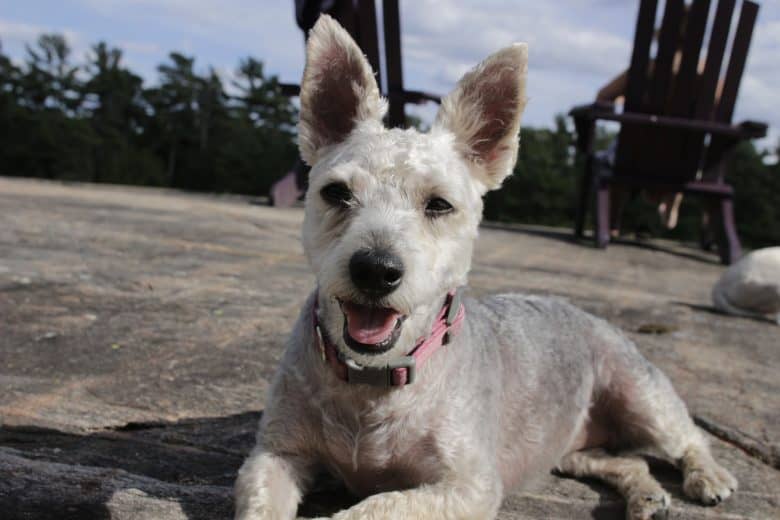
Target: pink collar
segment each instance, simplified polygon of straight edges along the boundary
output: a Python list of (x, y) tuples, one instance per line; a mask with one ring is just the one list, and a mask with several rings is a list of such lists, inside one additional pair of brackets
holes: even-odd
[(465, 316), (465, 309), (461, 301), (461, 289), (456, 289), (449, 292), (445, 301), (435, 320), (430, 335), (419, 339), (415, 347), (408, 354), (381, 367), (362, 366), (341, 354), (323, 333), (319, 324), (317, 294), (313, 307), (313, 322), (316, 338), (316, 345), (321, 356), (333, 369), (338, 378), (349, 383), (364, 384), (383, 387), (404, 386), (414, 381), (416, 370), (437, 350), (450, 342), (451, 336), (459, 331)]

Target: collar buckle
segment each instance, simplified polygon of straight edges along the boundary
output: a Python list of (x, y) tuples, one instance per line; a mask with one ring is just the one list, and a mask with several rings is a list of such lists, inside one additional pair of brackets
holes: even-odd
[(405, 356), (392, 361), (383, 367), (376, 367), (362, 366), (350, 358), (340, 356), (346, 368), (346, 381), (355, 384), (364, 384), (372, 386), (385, 388), (394, 386), (398, 386), (394, 380), (394, 373), (400, 369), (406, 369), (406, 377), (404, 385), (414, 382), (416, 374), (416, 359), (411, 356)]

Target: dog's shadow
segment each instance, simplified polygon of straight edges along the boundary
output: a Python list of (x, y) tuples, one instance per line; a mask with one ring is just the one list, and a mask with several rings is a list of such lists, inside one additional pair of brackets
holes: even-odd
[[(586, 486), (599, 495), (598, 504), (590, 512), (590, 518), (597, 520), (613, 520), (625, 517), (626, 502), (622, 496), (612, 487), (597, 479), (591, 478), (577, 478), (553, 473), (559, 478), (577, 481)], [(648, 463), (652, 477), (658, 481), (663, 489), (671, 496), (672, 504), (689, 504), (699, 507), (703, 507), (700, 503), (693, 500), (685, 495), (682, 488), (682, 476), (679, 470), (667, 461), (651, 456), (642, 456)]]
[[(183, 420), (175, 422), (131, 423), (119, 428), (81, 435), (36, 427), (16, 426), (0, 426), (0, 467), (4, 467), (0, 481), (0, 511), (4, 520), (39, 519), (65, 520), (110, 519), (122, 511), (158, 511), (162, 518), (186, 518), (190, 520), (225, 519), (233, 517), (233, 486), (239, 467), (254, 445), (261, 412), (251, 412), (223, 417)], [(298, 513), (303, 517), (328, 516), (359, 501), (333, 479), (323, 478), (318, 481)]]
[[(4, 483), (0, 483), (0, 509), (8, 520), (27, 518), (68, 520), (73, 519), (108, 519), (120, 509), (166, 506), (177, 510), (190, 520), (233, 518), (232, 488), (238, 469), (253, 446), (260, 412), (251, 412), (231, 416), (155, 423), (132, 423), (120, 428), (84, 435), (30, 427), (0, 427), (0, 461), (5, 455), (18, 465), (10, 468), (5, 484), (17, 489), (14, 493), (3, 492)], [(300, 517), (329, 516), (358, 502), (358, 498), (352, 495), (335, 479), (323, 476), (319, 479), (299, 510)], [(625, 505), (621, 497), (611, 488), (597, 480), (580, 480), (599, 494), (599, 503), (589, 512), (592, 518), (600, 520), (623, 518)], [(661, 460), (648, 459), (654, 475), (676, 500), (689, 501), (681, 493), (681, 478), (677, 470)], [(522, 494), (512, 500), (523, 500)]]

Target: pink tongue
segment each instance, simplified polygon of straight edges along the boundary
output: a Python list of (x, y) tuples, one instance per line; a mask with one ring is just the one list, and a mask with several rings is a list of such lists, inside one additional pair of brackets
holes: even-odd
[(341, 306), (347, 317), (348, 334), (357, 342), (370, 345), (380, 343), (390, 337), (400, 314), (392, 309), (365, 306), (346, 302)]

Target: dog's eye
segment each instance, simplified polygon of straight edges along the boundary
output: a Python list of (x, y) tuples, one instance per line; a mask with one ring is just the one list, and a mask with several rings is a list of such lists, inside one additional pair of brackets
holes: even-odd
[(323, 187), (320, 192), (323, 199), (330, 204), (335, 206), (348, 207), (354, 202), (354, 196), (346, 184), (342, 182), (334, 182)]
[(426, 215), (433, 217), (437, 217), (451, 212), (454, 210), (453, 206), (447, 201), (444, 199), (439, 197), (435, 197), (428, 200), (425, 210)]

